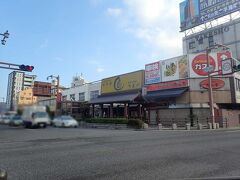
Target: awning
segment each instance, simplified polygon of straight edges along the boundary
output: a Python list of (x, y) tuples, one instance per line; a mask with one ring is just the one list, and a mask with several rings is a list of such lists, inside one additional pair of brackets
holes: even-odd
[(139, 95), (139, 93), (132, 93), (130, 94), (121, 94), (106, 96), (106, 95), (104, 96), (102, 95), (97, 98), (90, 100), (89, 104), (95, 104), (112, 103), (116, 103), (133, 102)]
[(187, 88), (180, 88), (182, 89), (178, 89), (162, 90), (160, 91), (148, 92), (147, 95), (144, 96), (144, 99), (149, 102), (157, 102), (157, 101), (171, 98), (175, 98), (180, 96), (189, 89)]

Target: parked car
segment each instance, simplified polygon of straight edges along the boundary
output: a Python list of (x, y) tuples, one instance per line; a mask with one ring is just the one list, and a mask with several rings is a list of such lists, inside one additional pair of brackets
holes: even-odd
[(9, 126), (20, 126), (24, 123), (23, 122), (21, 118), (21, 116), (17, 115), (14, 116), (10, 119)]
[(3, 117), (3, 124), (9, 124), (11, 117), (10, 116), (7, 116)]
[(75, 119), (70, 116), (69, 116), (63, 115), (65, 116), (61, 116), (54, 118), (53, 122), (53, 126), (58, 127), (76, 127), (74, 128), (78, 127), (79, 124), (78, 123)]

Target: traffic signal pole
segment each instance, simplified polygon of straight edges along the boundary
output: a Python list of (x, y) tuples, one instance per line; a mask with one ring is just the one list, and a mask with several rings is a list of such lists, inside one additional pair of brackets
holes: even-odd
[(207, 68), (208, 66), (208, 84), (209, 88), (208, 86), (209, 100), (210, 112), (212, 124), (212, 125), (214, 128), (215, 118), (214, 106), (213, 99), (212, 83), (212, 81), (210, 71), (210, 65), (209, 54), (211, 51), (210, 47), (209, 49), (208, 47), (206, 50)]
[[(24, 71), (33, 72), (31, 71), (35, 68), (32, 66), (25, 65), (27, 66), (24, 65), (14, 64), (12, 63), (0, 62), (0, 68), (5, 69), (15, 70)], [(29, 67), (27, 68), (26, 69), (25, 67)], [(22, 69), (23, 65), (24, 67), (24, 69), (23, 67)]]

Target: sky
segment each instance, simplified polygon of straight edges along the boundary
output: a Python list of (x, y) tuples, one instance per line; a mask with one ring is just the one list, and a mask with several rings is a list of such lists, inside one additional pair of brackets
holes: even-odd
[[(37, 81), (47, 81), (46, 77), (50, 75), (60, 76), (60, 84), (69, 88), (73, 76), (81, 75), (89, 82), (100, 80), (109, 77), (143, 69), (149, 63), (182, 55), (182, 40), (183, 34), (179, 33), (180, 29), (179, 4), (182, 0), (20, 0), (1, 1), (0, 12), (0, 33), (4, 33), (7, 29), (10, 34), (5, 46), (0, 45), (0, 61), (17, 64), (33, 65), (34, 69), (32, 73), (27, 73), (37, 75)], [(6, 98), (7, 90), (8, 75), (12, 70), (0, 69), (0, 98)]]

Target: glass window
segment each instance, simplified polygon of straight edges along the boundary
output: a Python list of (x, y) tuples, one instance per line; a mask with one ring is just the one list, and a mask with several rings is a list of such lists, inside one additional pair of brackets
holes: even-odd
[(97, 98), (99, 94), (99, 91), (97, 90), (95, 91), (91, 91), (90, 94), (90, 100)]
[(85, 101), (85, 93), (83, 92), (84, 93), (79, 93), (79, 101)]
[(67, 100), (67, 96), (65, 95), (66, 96), (62, 96), (62, 100), (65, 101)]
[(195, 42), (193, 41), (194, 42), (189, 42), (189, 49), (194, 49), (195, 47)]
[(75, 101), (75, 94), (70, 94), (70, 99), (71, 101)]
[(209, 42), (209, 47), (215, 46), (214, 45), (214, 41), (213, 36), (209, 36), (208, 40)]

